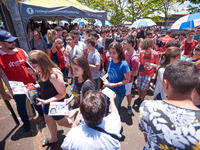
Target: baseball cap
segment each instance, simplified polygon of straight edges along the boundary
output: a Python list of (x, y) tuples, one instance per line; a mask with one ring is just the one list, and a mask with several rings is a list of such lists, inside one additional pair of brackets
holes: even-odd
[(4, 30), (0, 30), (0, 41), (12, 42), (18, 38), (19, 37), (13, 37), (9, 32)]

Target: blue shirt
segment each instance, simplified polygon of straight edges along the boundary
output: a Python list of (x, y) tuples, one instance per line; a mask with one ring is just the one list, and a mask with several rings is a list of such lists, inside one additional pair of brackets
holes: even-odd
[[(129, 66), (127, 62), (124, 60), (119, 61), (121, 62), (115, 63), (113, 61), (112, 59), (109, 65), (108, 72), (108, 77), (109, 77), (108, 81), (111, 83), (117, 83), (123, 81), (125, 78), (124, 74), (128, 73), (129, 72), (130, 72)], [(123, 86), (117, 86), (119, 87), (110, 88), (116, 93), (121, 93), (125, 92), (125, 85), (121, 85)]]

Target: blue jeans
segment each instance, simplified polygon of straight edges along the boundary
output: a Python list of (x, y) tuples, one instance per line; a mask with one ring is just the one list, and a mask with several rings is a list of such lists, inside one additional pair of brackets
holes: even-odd
[[(21, 94), (19, 95), (14, 95), (13, 97), (15, 101), (17, 106), (17, 110), (20, 117), (23, 123), (24, 122), (28, 122), (29, 120), (29, 119), (26, 108), (26, 96), (25, 94)], [(38, 112), (40, 114), (44, 113), (43, 112), (41, 106), (37, 106), (35, 105), (36, 107), (35, 108)]]
[(98, 82), (99, 78), (95, 79), (94, 78), (95, 86), (95, 90), (99, 89), (98, 88)]
[[(121, 109), (121, 104), (125, 96), (125, 92), (121, 93), (116, 93), (116, 97), (114, 101), (115, 101), (115, 104), (118, 110), (118, 111), (120, 115)], [(110, 102), (108, 97), (106, 95), (105, 98), (106, 96), (107, 107), (106, 111), (106, 115), (108, 115)]]

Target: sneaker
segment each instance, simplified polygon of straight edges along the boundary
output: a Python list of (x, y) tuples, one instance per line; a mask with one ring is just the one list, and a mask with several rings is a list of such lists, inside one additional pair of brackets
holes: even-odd
[(131, 106), (129, 105), (128, 107), (128, 111), (126, 112), (130, 115), (133, 114)]
[(28, 131), (30, 126), (29, 122), (24, 122), (23, 127), (23, 131), (26, 132)]
[(140, 103), (141, 99), (141, 98), (138, 97), (134, 102), (134, 104), (136, 104)]

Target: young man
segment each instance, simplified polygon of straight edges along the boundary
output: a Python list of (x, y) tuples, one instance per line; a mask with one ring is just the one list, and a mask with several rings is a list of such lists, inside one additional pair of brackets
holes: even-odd
[(139, 64), (139, 57), (133, 47), (135, 46), (134, 39), (135, 38), (131, 35), (128, 35), (124, 37), (122, 44), (123, 48), (125, 52), (125, 58), (128, 64), (130, 69), (131, 79), (129, 82), (130, 83), (125, 84), (126, 90), (126, 95), (128, 103), (128, 111), (127, 111), (129, 115), (133, 114), (131, 106), (132, 95), (131, 93), (132, 87), (134, 80), (134, 76), (137, 76), (138, 72)]
[(96, 89), (97, 90), (98, 85), (98, 81), (100, 77), (100, 73), (99, 69), (100, 69), (101, 60), (99, 52), (98, 52), (96, 48), (95, 50), (95, 39), (91, 37), (90, 36), (87, 40), (86, 38), (86, 46), (89, 51), (88, 58), (89, 65), (91, 69), (93, 79), (94, 79), (96, 86), (95, 90)]
[[(85, 149), (89, 150), (89, 149), (93, 150), (97, 149), (114, 150), (119, 150), (120, 148), (120, 144), (119, 140), (115, 139), (111, 135), (107, 134), (108, 133), (112, 133), (114, 135), (118, 137), (120, 137), (120, 133), (121, 125), (120, 117), (114, 101), (116, 95), (112, 95), (110, 98), (111, 113), (107, 116), (105, 118), (106, 108), (106, 103), (104, 95), (102, 93), (94, 91), (88, 91), (85, 95), (83, 101), (81, 101), (80, 106), (80, 111), (84, 120), (85, 123), (82, 123), (76, 127), (74, 127), (69, 131), (64, 140), (61, 146), (62, 150), (79, 149)], [(104, 132), (104, 133), (96, 129), (95, 128), (95, 127), (103, 130), (107, 132), (107, 133)]]
[[(33, 76), (29, 74), (28, 69), (25, 65), (27, 54), (24, 50), (15, 47), (15, 42), (14, 42), (17, 38), (18, 37), (13, 37), (10, 33), (4, 30), (0, 30), (0, 43), (1, 47), (0, 52), (0, 66), (3, 71), (7, 77), (9, 81), (19, 81), (24, 83), (25, 85), (29, 83), (33, 83), (34, 81), (35, 80)], [(15, 101), (17, 106), (17, 110), (20, 117), (23, 123), (23, 129), (26, 133), (29, 129), (29, 119), (26, 108), (26, 95), (24, 94), (18, 94), (13, 96), (13, 98)], [(4, 99), (9, 101), (12, 97), (8, 94), (6, 93), (4, 88), (2, 87), (1, 86), (0, 91), (1, 94)], [(35, 106), (35, 107), (38, 111), (41, 117), (43, 114), (41, 107), (39, 107)], [(1, 74), (0, 78), (0, 82), (2, 82), (2, 80), (3, 76)]]
[(104, 28), (101, 32), (101, 38), (98, 39), (98, 43), (104, 47), (105, 50), (105, 41), (107, 37), (107, 30), (105, 29)]
[[(69, 60), (68, 64), (66, 64), (66, 66), (68, 69), (70, 64), (69, 63), (73, 56), (78, 55), (82, 55), (84, 54), (82, 50), (79, 46), (75, 44), (75, 39), (74, 34), (70, 33), (69, 32), (66, 36), (65, 41), (66, 39), (67, 44), (66, 49), (64, 53), (66, 58)], [(68, 76), (68, 77), (72, 78), (72, 75), (70, 70), (69, 69)]]
[(198, 43), (198, 41), (194, 40), (193, 39), (195, 32), (193, 29), (190, 29), (187, 34), (187, 39), (183, 41), (181, 47), (184, 51), (184, 55), (188, 56), (192, 56), (191, 55), (193, 51), (193, 50)]
[(183, 150), (199, 149), (200, 137), (199, 139), (200, 124), (199, 120), (200, 116), (200, 109), (196, 107), (193, 103), (191, 98), (191, 94), (195, 87), (197, 87), (199, 80), (199, 74), (197, 69), (193, 63), (185, 61), (177, 61), (166, 66), (166, 68), (163, 77), (163, 86), (169, 100), (159, 101), (151, 100), (145, 101), (141, 104), (140, 109), (139, 126), (140, 130), (144, 133), (145, 140), (147, 143), (146, 148), (147, 150), (158, 149), (185, 149)]
[(154, 69), (158, 67), (159, 59), (159, 54), (155, 51), (152, 48), (153, 44), (153, 40), (148, 38), (147, 38), (143, 40), (141, 46), (143, 50), (140, 52), (139, 63), (140, 61), (140, 66), (143, 66), (143, 70), (139, 72), (139, 74), (137, 82), (138, 92), (139, 98), (135, 100), (134, 104), (140, 104), (144, 99), (147, 93), (148, 88), (153, 75), (154, 75)]
[(80, 35), (80, 30), (76, 29), (77, 30), (73, 30), (72, 33), (73, 33), (75, 38), (74, 39), (75, 44), (81, 48), (81, 49), (83, 53), (86, 49), (86, 44), (83, 42), (79, 41)]

